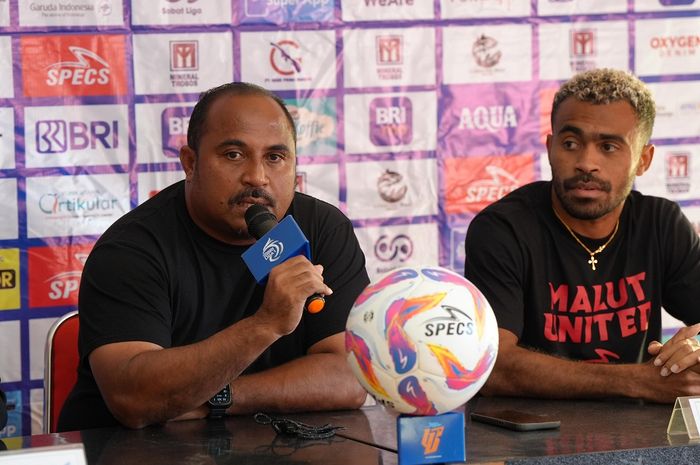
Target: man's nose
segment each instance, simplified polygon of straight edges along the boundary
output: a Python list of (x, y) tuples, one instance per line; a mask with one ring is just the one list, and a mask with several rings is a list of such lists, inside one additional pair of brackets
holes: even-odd
[(576, 164), (576, 169), (580, 171), (588, 173), (598, 171), (599, 167), (599, 159), (600, 155), (594, 143), (586, 143), (581, 149), (577, 155)]
[(269, 180), (263, 160), (250, 160), (244, 167), (243, 182), (249, 185), (256, 186), (262, 186), (267, 184)]

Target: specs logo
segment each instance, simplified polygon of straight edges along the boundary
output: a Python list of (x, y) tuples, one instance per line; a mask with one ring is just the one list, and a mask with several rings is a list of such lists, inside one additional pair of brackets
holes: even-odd
[[(110, 77), (110, 66), (104, 59), (92, 51), (78, 46), (69, 46), (68, 49), (75, 59), (75, 61), (64, 61), (53, 64), (47, 67), (47, 76), (46, 83), (50, 86), (60, 86), (65, 84), (78, 85), (93, 85), (97, 84), (102, 85), (109, 83)], [(91, 62), (103, 66), (98, 69), (92, 67)]]
[(284, 246), (282, 242), (275, 240), (271, 238), (268, 238), (266, 244), (264, 245), (262, 253), (265, 260), (272, 263), (279, 260), (284, 250)]
[(79, 121), (49, 120), (36, 121), (35, 129), (36, 133), (36, 147), (38, 153), (64, 153), (70, 150), (79, 150), (103, 148), (108, 149), (116, 149), (119, 145), (119, 129), (117, 121), (92, 121), (88, 123)]

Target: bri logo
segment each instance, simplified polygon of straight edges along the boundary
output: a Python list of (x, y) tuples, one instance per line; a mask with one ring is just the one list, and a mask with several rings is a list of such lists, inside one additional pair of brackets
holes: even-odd
[(56, 120), (41, 120), (36, 122), (36, 147), (38, 153), (64, 153), (70, 150), (79, 150), (103, 148), (108, 149), (116, 149), (119, 145), (119, 130), (118, 121), (93, 121), (89, 122)]
[(394, 96), (392, 97), (380, 97), (376, 98), (371, 101), (369, 110), (370, 126), (370, 138), (373, 144), (380, 146), (388, 146), (408, 144), (412, 141), (412, 103), (409, 98), (401, 96)]
[(284, 244), (276, 239), (268, 238), (263, 248), (262, 254), (264, 259), (269, 262), (274, 262), (280, 259), (284, 250)]
[(181, 147), (187, 144), (187, 131), (190, 119), (193, 109), (192, 107), (170, 107), (164, 109), (161, 114), (162, 142), (163, 152), (166, 157), (177, 158)]
[(432, 455), (439, 450), (442, 435), (444, 431), (445, 427), (439, 424), (432, 424), (431, 422), (430, 426), (424, 429), (423, 434), (421, 441), (421, 445), (423, 446), (423, 450), (424, 456)]

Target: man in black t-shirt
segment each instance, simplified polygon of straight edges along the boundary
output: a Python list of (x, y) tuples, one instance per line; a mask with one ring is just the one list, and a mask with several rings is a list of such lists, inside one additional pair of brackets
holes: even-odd
[[(552, 133), (546, 139), (553, 180), (549, 182), (536, 182), (520, 188), (483, 210), (471, 223), (466, 240), (465, 276), (483, 290), (499, 322), (499, 353), (493, 372), (482, 391), (486, 394), (557, 398), (632, 397), (661, 402), (673, 402), (677, 396), (700, 395), (700, 346), (695, 337), (700, 329), (700, 240), (676, 203), (632, 191), (633, 179), (647, 170), (653, 158), (654, 146), (649, 143), (655, 116), (655, 104), (647, 87), (630, 73), (614, 70), (595, 70), (579, 74), (563, 84), (555, 96), (551, 115)], [(686, 324), (667, 343), (660, 344), (662, 307)]]
[[(296, 179), (296, 134), (293, 120), (280, 98), (258, 86), (232, 82), (202, 94), (190, 118), (186, 145), (179, 152), (186, 179), (169, 187), (116, 221), (95, 244), (83, 271), (79, 299), (80, 332), (78, 380), (59, 417), (59, 431), (118, 424), (134, 428), (175, 419), (199, 418), (266, 411), (307, 411), (360, 407), (366, 395), (345, 362), (343, 331), (353, 301), (369, 282), (363, 255), (349, 220), (334, 206), (294, 191)], [(264, 285), (258, 285), (240, 256), (255, 240), (249, 235), (243, 214), (254, 203), (268, 208), (278, 219), (291, 214), (309, 241), (314, 264), (301, 255), (273, 267)], [(303, 310), (307, 296), (317, 293), (327, 297), (324, 310), (314, 314)]]

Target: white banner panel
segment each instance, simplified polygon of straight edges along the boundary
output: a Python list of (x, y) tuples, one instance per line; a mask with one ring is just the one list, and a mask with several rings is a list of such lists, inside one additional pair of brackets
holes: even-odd
[(291, 31), (241, 32), (241, 72), (243, 81), (254, 82), (272, 90), (317, 89), (328, 89), (336, 87), (335, 31), (326, 30), (322, 31)]
[(700, 205), (695, 205), (693, 206), (683, 207), (682, 210), (693, 226), (696, 232), (700, 235)]
[(6, 27), (10, 25), (9, 6), (9, 0), (0, 0), (0, 27)]
[(320, 199), (340, 208), (339, 191), (339, 184), (338, 165), (334, 163), (332, 164), (315, 164), (297, 165), (297, 185), (296, 190)]
[(94, 175), (27, 177), (26, 184), (27, 232), (29, 238), (53, 237), (60, 236), (99, 235), (117, 219), (130, 210), (128, 174), (103, 174)]
[(37, 318), (29, 320), (29, 343), (30, 365), (30, 379), (35, 380), (42, 380), (44, 376), (44, 352), (47, 334), (51, 326), (58, 318)]
[[(2, 351), (0, 351), (0, 378), (4, 382), (16, 382), (22, 380), (21, 369), (21, 353), (20, 326), (19, 321), (8, 321), (4, 322), (0, 322), (0, 341), (2, 341)], [(2, 260), (0, 260), (0, 268), (3, 268)]]
[(13, 108), (5, 107), (0, 108), (0, 169), (10, 169), (15, 167), (15, 142), (14, 131), (15, 127), (14, 122), (14, 115)]
[(124, 26), (123, 5), (123, 0), (18, 0), (19, 24), (22, 27), (91, 26)]
[(700, 145), (685, 145), (661, 146), (657, 145), (652, 163), (648, 171), (644, 175), (636, 177), (635, 188), (648, 195), (664, 197), (677, 201), (695, 198), (700, 190)]
[(432, 1), (424, 0), (340, 0), (343, 21), (369, 21), (392, 20), (407, 20), (430, 19), (434, 17), (434, 6)]
[(656, 11), (663, 12), (677, 10), (700, 10), (700, 2), (697, 0), (634, 0), (634, 10), (639, 12)]
[(363, 63), (363, 66), (344, 66), (344, 81), (346, 87), (390, 87), (412, 85), (434, 85), (436, 79), (435, 54), (424, 54), (425, 49), (435, 49), (435, 32), (433, 28), (418, 27), (401, 29), (354, 29), (346, 30), (343, 37), (345, 62)]
[(698, 82), (668, 82), (648, 84), (656, 103), (656, 116), (654, 130), (652, 135), (653, 139), (680, 137), (697, 137), (700, 132), (700, 96), (698, 92)]
[(92, 166), (122, 164), (127, 164), (129, 159), (128, 134), (129, 130), (128, 117), (128, 107), (124, 105), (82, 105), (70, 106), (25, 107), (25, 154), (27, 167), (75, 166), (79, 165)]
[(629, 69), (628, 25), (627, 21), (607, 21), (605, 22), (587, 22), (542, 24), (539, 29), (540, 67), (540, 75), (541, 79), (558, 80), (564, 80), (579, 72), (597, 68), (604, 68)]
[(233, 80), (233, 62), (232, 37), (230, 32), (216, 33), (149, 34), (133, 34), (134, 52), (134, 86), (137, 94), (199, 93), (210, 88)]
[(465, 0), (441, 0), (441, 16), (443, 19), (462, 18), (466, 19), (477, 18), (486, 18), (507, 17), (530, 16), (531, 12), (531, 0), (479, 0), (475, 1)]
[(11, 98), (14, 96), (13, 83), (13, 64), (11, 44), (11, 37), (7, 36), (0, 36), (0, 76), (3, 76), (0, 80), (0, 98)]
[(540, 16), (587, 14), (612, 13), (623, 13), (627, 12), (627, 0), (538, 0), (537, 5), (537, 11)]
[(635, 63), (636, 73), (641, 76), (652, 75), (686, 74), (700, 73), (700, 18), (675, 18), (671, 19), (641, 20), (635, 23)]
[(159, 103), (135, 104), (135, 121), (137, 156), (137, 161), (141, 163), (179, 162), (179, 151), (182, 146), (187, 144), (186, 138), (189, 120), (195, 102), (177, 102), (173, 103)]
[(132, 2), (132, 25), (177, 25), (190, 24), (194, 25), (221, 24), (231, 24), (231, 0), (207, 0), (203, 1), (191, 0), (141, 0)]
[(174, 183), (184, 179), (185, 175), (184, 170), (179, 170), (175, 171), (167, 171), (145, 172), (138, 173), (138, 203), (141, 204), (155, 195), (160, 191)]
[(367, 264), (366, 268), (372, 282), (381, 274), (403, 266), (434, 266), (438, 261), (438, 247), (439, 241), (437, 224), (433, 223), (423, 224), (395, 225), (387, 226), (355, 228), (356, 235), (365, 255)]
[(447, 27), (443, 29), (443, 74), (445, 84), (451, 84), (532, 81), (532, 25), (481, 25), (465, 27)]
[(373, 153), (428, 150), (435, 150), (437, 126), (437, 100), (434, 92), (410, 92), (412, 93), (372, 94), (345, 95), (345, 113), (354, 117), (345, 119), (345, 148), (347, 153)]
[(348, 215), (353, 219), (387, 218), (404, 215), (409, 216), (434, 215), (438, 213), (437, 200), (437, 165), (435, 159), (418, 159), (415, 160), (367, 161), (346, 164), (346, 175), (348, 180), (347, 189), (347, 203)]
[(0, 240), (12, 240), (18, 238), (18, 216), (17, 193), (17, 180), (14, 178), (2, 178), (0, 181), (0, 218), (3, 218), (0, 222)]

